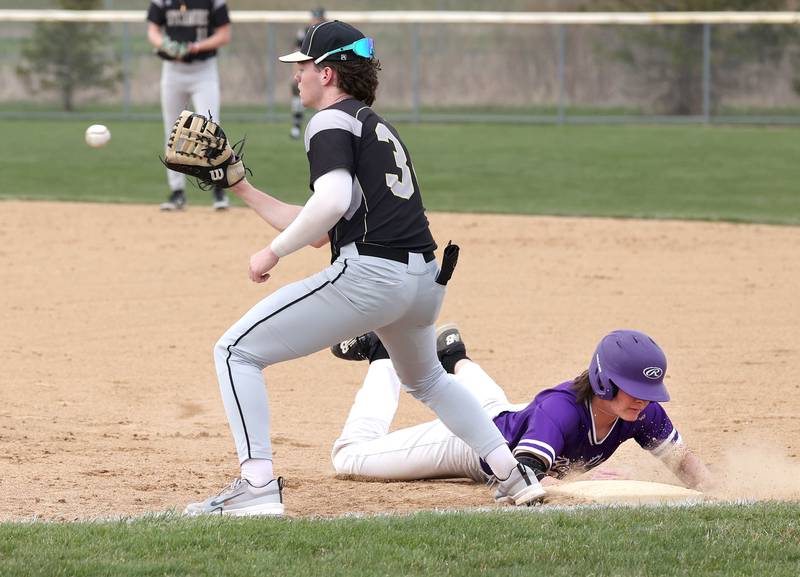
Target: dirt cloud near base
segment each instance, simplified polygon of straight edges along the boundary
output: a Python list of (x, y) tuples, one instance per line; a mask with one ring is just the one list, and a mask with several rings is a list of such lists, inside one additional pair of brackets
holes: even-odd
[(714, 472), (720, 485), (711, 494), (724, 499), (770, 500), (800, 501), (800, 464), (795, 454), (794, 458), (771, 442), (754, 438), (732, 444), (723, 453), (723, 457), (716, 466)]

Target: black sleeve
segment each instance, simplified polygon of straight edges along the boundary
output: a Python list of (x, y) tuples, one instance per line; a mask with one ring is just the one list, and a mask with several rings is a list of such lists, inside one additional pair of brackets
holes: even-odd
[(151, 22), (157, 25), (162, 26), (166, 23), (166, 12), (163, 6), (157, 6), (155, 2), (151, 2), (148, 9), (147, 16), (147, 21)]
[(223, 2), (220, 6), (213, 10), (211, 16), (211, 26), (216, 29), (230, 23), (230, 19), (227, 4)]
[(346, 168), (351, 174), (355, 174), (355, 167), (354, 138), (352, 133), (346, 130), (335, 128), (318, 131), (311, 139), (308, 154), (310, 170), (310, 184), (312, 188), (315, 180), (321, 176), (337, 168)]

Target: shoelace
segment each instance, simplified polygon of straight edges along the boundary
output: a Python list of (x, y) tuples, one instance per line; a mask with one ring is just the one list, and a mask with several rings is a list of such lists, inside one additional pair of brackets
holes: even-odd
[(241, 478), (237, 478), (231, 483), (222, 489), (216, 496), (218, 497), (227, 492), (232, 492), (238, 488), (241, 484), (243, 479)]

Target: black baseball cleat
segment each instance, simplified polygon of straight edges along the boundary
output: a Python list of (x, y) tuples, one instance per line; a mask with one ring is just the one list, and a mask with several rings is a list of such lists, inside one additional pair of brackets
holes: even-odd
[(460, 334), (460, 332), (456, 324), (451, 323), (443, 325), (437, 328), (436, 335), (436, 344), (437, 354), (440, 360), (445, 356), (451, 356), (455, 354), (466, 357), (466, 349)]
[(228, 196), (225, 190), (221, 188), (215, 187), (213, 191), (213, 208), (218, 211), (225, 210), (229, 208), (229, 201)]
[(338, 358), (345, 360), (354, 361), (370, 360), (379, 346), (382, 346), (378, 337), (374, 332), (370, 332), (363, 335), (343, 341), (331, 347), (332, 354)]
[(169, 198), (165, 202), (160, 205), (160, 210), (165, 211), (171, 211), (182, 210), (186, 203), (185, 195), (183, 190), (175, 190), (170, 194)]

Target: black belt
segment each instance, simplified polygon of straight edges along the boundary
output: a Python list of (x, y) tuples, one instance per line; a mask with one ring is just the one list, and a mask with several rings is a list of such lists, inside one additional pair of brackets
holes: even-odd
[[(408, 264), (408, 259), (409, 251), (378, 245), (358, 243), (356, 241), (355, 245), (357, 252), (361, 255), (382, 258)], [(431, 262), (435, 257), (434, 252), (421, 253), (426, 263)]]

